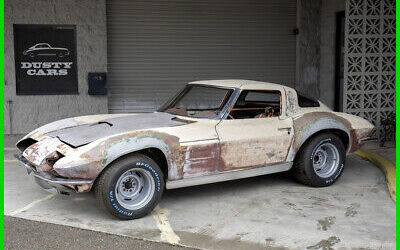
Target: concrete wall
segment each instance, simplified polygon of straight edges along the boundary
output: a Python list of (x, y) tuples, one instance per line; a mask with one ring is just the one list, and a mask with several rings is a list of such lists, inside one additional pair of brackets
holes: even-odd
[[(107, 72), (106, 15), (105, 0), (5, 0), (5, 104), (5, 134), (21, 134), (26, 133), (44, 124), (67, 117), (108, 112), (106, 96), (90, 96), (86, 93), (88, 89), (87, 78), (87, 72)], [(16, 96), (16, 90), (14, 58), (13, 24), (72, 24), (77, 26), (77, 54), (79, 95), (18, 96)]]
[(311, 96), (319, 99), (331, 108), (334, 106), (335, 90), (335, 64), (336, 30), (336, 13), (345, 9), (345, 0), (298, 0), (297, 21), (300, 32), (297, 41), (297, 58), (296, 87), (299, 90)]
[(320, 38), (321, 34), (320, 30), (321, 10), (321, 0), (298, 0), (297, 4), (297, 26), (299, 29), (299, 34), (297, 38), (296, 73), (296, 89), (312, 97), (318, 98), (320, 92), (319, 83), (320, 50)]
[(345, 10), (345, 0), (324, 0), (321, 7), (321, 27), (320, 25), (321, 33), (320, 56), (320, 94), (319, 99), (331, 108), (335, 107), (334, 106), (335, 80), (335, 67), (336, 45), (336, 13)]

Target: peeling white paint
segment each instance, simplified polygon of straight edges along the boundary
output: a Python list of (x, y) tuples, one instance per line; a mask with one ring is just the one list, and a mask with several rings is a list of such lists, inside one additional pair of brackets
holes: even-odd
[(171, 244), (178, 244), (180, 240), (179, 236), (175, 234), (175, 233), (172, 228), (167, 217), (168, 213), (169, 215), (169, 210), (165, 209), (160, 209), (160, 207), (156, 206), (152, 213), (154, 219), (157, 225), (157, 226), (161, 232), (161, 239), (166, 241)]

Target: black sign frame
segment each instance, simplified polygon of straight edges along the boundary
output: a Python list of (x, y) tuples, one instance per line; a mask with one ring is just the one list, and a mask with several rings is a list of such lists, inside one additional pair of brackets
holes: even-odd
[[(13, 24), (14, 38), (14, 57), (15, 65), (16, 87), (16, 95), (79, 95), (78, 84), (78, 76), (77, 53), (77, 38), (76, 25), (68, 24)], [(17, 29), (31, 29), (36, 30), (40, 29), (45, 30), (70, 30), (73, 36), (69, 48), (72, 48), (72, 53), (67, 55), (73, 56), (71, 62), (72, 62), (71, 71), (73, 72), (73, 76), (68, 79), (67, 78), (68, 82), (64, 82), (67, 84), (67, 87), (58, 89), (59, 90), (43, 88), (43, 85), (47, 82), (50, 84), (55, 81), (60, 82), (64, 81), (61, 79), (56, 80), (49, 78), (51, 79), (42, 79), (37, 81), (41, 83), (42, 88), (36, 90), (31, 88), (29, 89), (24, 88), (24, 85), (32, 83), (27, 82), (21, 74), (20, 66), (21, 68), (21, 62), (22, 62), (20, 53), (22, 52), (17, 44), (19, 43), (19, 39)]]

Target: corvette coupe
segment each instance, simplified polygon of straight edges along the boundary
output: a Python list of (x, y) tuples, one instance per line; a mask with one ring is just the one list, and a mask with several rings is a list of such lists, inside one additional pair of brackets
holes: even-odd
[(16, 156), (33, 175), (40, 186), (48, 190), (66, 194), (72, 192), (82, 193), (93, 190), (101, 205), (113, 215), (121, 219), (132, 219), (142, 217), (151, 211), (160, 200), (164, 190), (225, 181), (286, 171), (290, 171), (299, 182), (314, 187), (325, 187), (334, 183), (344, 171), (346, 154), (356, 150), (370, 138), (374, 128), (372, 124), (364, 119), (350, 114), (334, 112), (322, 103), (302, 95), (292, 88), (277, 84), (245, 80), (209, 80), (189, 83), (174, 97), (154, 113), (120, 114), (108, 114), (77, 117), (56, 121), (38, 128), (21, 139), (17, 144), (21, 153)]

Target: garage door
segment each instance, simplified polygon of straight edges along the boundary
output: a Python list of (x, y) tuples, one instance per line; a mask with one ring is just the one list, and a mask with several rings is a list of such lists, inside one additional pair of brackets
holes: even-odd
[(132, 112), (147, 112), (155, 110), (188, 82), (197, 80), (237, 78), (268, 81), (293, 85), (295, 78), (295, 36), (292, 32), (296, 25), (296, 0), (262, 0), (258, 1), (212, 0), (178, 0), (166, 1), (144, 0), (109, 0), (107, 4), (108, 66), (109, 113)]

